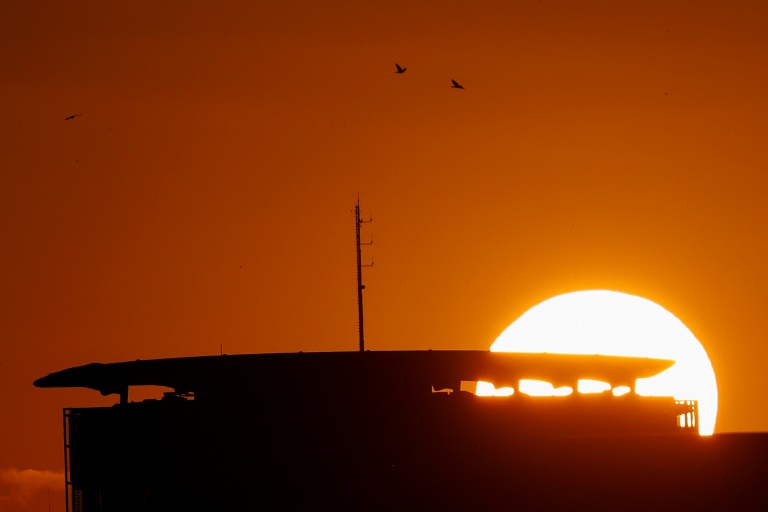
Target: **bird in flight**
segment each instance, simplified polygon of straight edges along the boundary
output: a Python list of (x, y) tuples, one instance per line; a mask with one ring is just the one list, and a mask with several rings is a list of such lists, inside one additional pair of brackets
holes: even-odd
[(81, 116), (81, 114), (74, 114), (69, 116), (64, 119), (65, 121), (67, 120), (71, 120), (76, 118), (77, 117)]
[(396, 72), (397, 74), (401, 74), (405, 72), (408, 69), (403, 67), (402, 67), (398, 64), (397, 63), (395, 64), (397, 69)]
[(462, 89), (464, 89), (465, 88), (456, 81), (452, 79), (452, 81), (451, 79), (452, 84), (451, 88)]

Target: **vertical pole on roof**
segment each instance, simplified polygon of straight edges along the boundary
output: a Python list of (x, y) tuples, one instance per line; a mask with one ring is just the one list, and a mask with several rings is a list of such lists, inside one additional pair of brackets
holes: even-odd
[(358, 197), (357, 203), (354, 209), (356, 224), (356, 244), (357, 294), (358, 318), (359, 350), (364, 353), (364, 329), (363, 306), (363, 291), (365, 287), (362, 282), (362, 267), (373, 267), (373, 262), (363, 266), (361, 258), (361, 245), (372, 245), (373, 241), (365, 243), (361, 243), (361, 237), (360, 235), (361, 225), (366, 222), (371, 222), (372, 218), (365, 220), (361, 219), (360, 212), (360, 202)]

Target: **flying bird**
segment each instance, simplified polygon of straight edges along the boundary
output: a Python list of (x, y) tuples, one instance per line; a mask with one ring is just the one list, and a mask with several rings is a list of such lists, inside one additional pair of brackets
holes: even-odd
[(66, 122), (66, 120), (70, 120), (75, 118), (81, 116), (81, 114), (74, 114), (69, 116), (64, 119)]
[(402, 67), (398, 64), (397, 63), (395, 64), (397, 69), (396, 72), (397, 74), (401, 74), (405, 72), (408, 69)]
[(464, 89), (465, 88), (456, 81), (452, 79), (452, 81), (451, 79), (452, 84), (451, 88), (462, 89)]

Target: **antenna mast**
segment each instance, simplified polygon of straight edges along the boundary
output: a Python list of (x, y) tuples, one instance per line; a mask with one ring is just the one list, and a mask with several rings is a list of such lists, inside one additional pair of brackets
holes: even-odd
[(365, 243), (361, 243), (360, 232), (361, 224), (367, 222), (372, 222), (372, 217), (367, 220), (362, 220), (360, 216), (360, 203), (359, 196), (354, 210), (356, 221), (356, 240), (357, 284), (358, 323), (359, 341), (359, 350), (364, 353), (364, 331), (363, 308), (363, 291), (365, 287), (362, 282), (362, 267), (373, 267), (373, 262), (367, 265), (362, 265), (361, 258), (361, 245), (372, 245), (373, 241)]

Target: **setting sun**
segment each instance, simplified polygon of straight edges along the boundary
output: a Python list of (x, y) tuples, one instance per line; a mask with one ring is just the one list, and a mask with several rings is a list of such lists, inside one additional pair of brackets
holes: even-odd
[[(670, 359), (676, 362), (671, 368), (651, 378), (637, 380), (636, 389), (638, 394), (649, 396), (672, 396), (680, 400), (699, 400), (699, 433), (706, 436), (713, 433), (717, 414), (718, 394), (714, 371), (704, 348), (687, 327), (669, 311), (649, 300), (615, 291), (594, 290), (569, 293), (549, 299), (531, 308), (502, 332), (491, 347), (492, 351), (508, 352), (618, 355)], [(551, 384), (537, 381), (521, 383), (520, 392), (539, 395), (571, 393), (572, 389), (553, 388)], [(578, 393), (608, 391), (605, 383), (581, 380)], [(493, 394), (493, 387), (486, 383), (478, 392)], [(616, 395), (626, 393), (626, 389), (617, 387), (611, 391)]]

